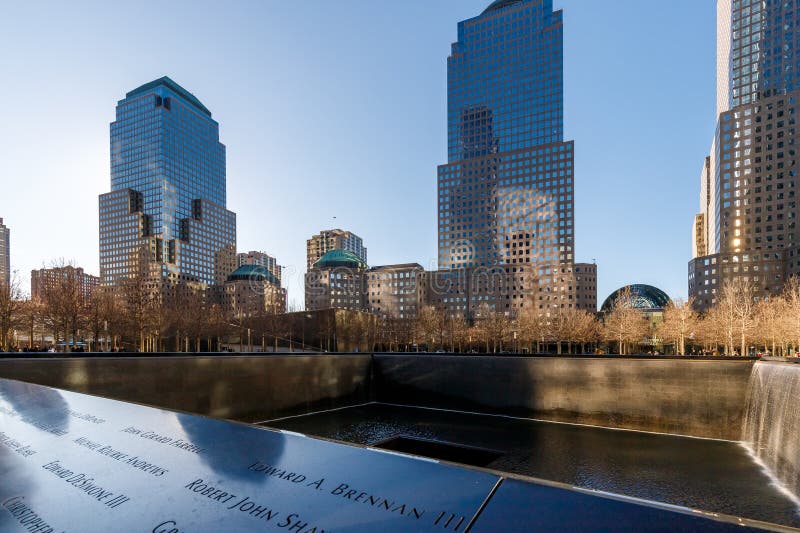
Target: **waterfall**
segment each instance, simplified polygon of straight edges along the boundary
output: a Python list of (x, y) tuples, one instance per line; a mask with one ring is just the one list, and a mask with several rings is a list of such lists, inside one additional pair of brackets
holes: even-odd
[(780, 488), (790, 493), (795, 502), (800, 501), (800, 423), (800, 364), (760, 361), (754, 365), (749, 382), (743, 427), (742, 439), (756, 461), (762, 465)]

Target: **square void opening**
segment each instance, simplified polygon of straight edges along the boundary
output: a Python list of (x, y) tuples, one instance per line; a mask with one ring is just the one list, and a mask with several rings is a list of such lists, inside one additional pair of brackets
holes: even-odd
[(373, 445), (373, 447), (458, 463), (483, 467), (488, 465), (503, 455), (502, 453), (494, 450), (479, 448), (444, 442), (421, 439), (404, 436), (397, 436)]

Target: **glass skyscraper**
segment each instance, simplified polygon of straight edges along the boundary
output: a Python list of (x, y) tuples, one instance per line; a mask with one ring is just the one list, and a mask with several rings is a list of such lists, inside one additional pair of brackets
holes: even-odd
[(10, 278), (11, 274), (10, 263), (10, 231), (8, 227), (3, 224), (3, 219), (0, 217), (0, 283), (4, 284), (7, 289), (10, 285)]
[[(569, 278), (574, 264), (574, 207), (573, 142), (563, 140), (563, 44), (562, 11), (553, 11), (552, 0), (496, 0), (478, 16), (461, 22), (447, 63), (448, 89), (448, 163), (438, 167), (438, 263), (440, 269), (486, 268), (505, 277), (516, 293), (505, 306), (509, 312), (522, 305), (522, 293), (531, 298), (534, 281), (540, 286)], [(572, 297), (565, 292), (555, 305), (573, 307)], [(548, 307), (547, 300), (534, 295), (542, 309)], [(565, 281), (572, 291), (574, 284)]]
[(800, 3), (783, 0), (717, 0), (717, 125), (710, 153), (702, 165), (700, 191), (700, 211), (695, 217), (693, 231), (693, 258), (689, 264), (689, 294), (694, 297), (699, 308), (706, 309), (715, 303), (717, 293), (726, 280), (741, 277), (747, 278), (755, 285), (757, 297), (766, 297), (780, 292), (787, 277), (800, 273), (799, 238), (797, 227), (797, 125), (800, 72)]
[(100, 272), (103, 285), (112, 285), (122, 278), (130, 276), (146, 254), (151, 270), (158, 270), (164, 280), (210, 285), (222, 283), (235, 268), (236, 215), (226, 209), (226, 173), (225, 146), (219, 142), (219, 128), (210, 111), (193, 95), (166, 76), (129, 91), (116, 107), (116, 119), (111, 125), (111, 192), (100, 196)]

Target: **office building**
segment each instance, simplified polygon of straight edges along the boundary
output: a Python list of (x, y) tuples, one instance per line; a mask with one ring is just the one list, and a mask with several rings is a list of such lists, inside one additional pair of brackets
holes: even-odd
[(334, 250), (342, 250), (352, 252), (362, 263), (367, 263), (367, 249), (363, 246), (363, 242), (361, 238), (349, 231), (344, 231), (340, 229), (332, 229), (330, 230), (325, 230), (307, 240), (307, 269), (311, 270), (315, 263), (327, 253)]
[(267, 267), (256, 264), (244, 264), (230, 274), (224, 284), (215, 286), (211, 289), (214, 293), (217, 302), (226, 311), (232, 312), (237, 317), (253, 317), (286, 313), (287, 297), (287, 291), (281, 287), (280, 281)]
[(800, 94), (800, 47), (795, 40), (794, 28), (800, 20), (800, 8), (792, 2), (741, 0), (717, 0), (717, 123), (709, 156), (705, 157), (701, 170), (699, 213), (695, 216), (692, 231), (692, 259), (689, 263), (688, 276), (689, 292), (699, 309), (704, 310), (714, 305), (722, 285), (729, 279), (746, 278), (753, 283), (757, 297), (765, 298), (780, 293), (787, 278), (800, 272), (799, 236), (797, 226), (797, 134), (798, 98)]
[(99, 197), (100, 239), (100, 276), (103, 285), (116, 285), (122, 280), (144, 270), (157, 279), (171, 283), (187, 283), (200, 288), (224, 283), (235, 268), (236, 215), (226, 209), (226, 169), (225, 146), (219, 142), (219, 127), (208, 109), (193, 95), (166, 76), (129, 91), (116, 107), (116, 119), (111, 125), (111, 191)]
[(283, 267), (277, 264), (276, 258), (271, 256), (264, 252), (256, 251), (250, 251), (245, 253), (238, 253), (236, 258), (237, 260), (237, 268), (247, 265), (261, 266), (265, 268), (277, 279), (278, 285), (281, 283)]
[(343, 309), (355, 311), (364, 311), (367, 305), (366, 282), (366, 276), (367, 264), (354, 253), (348, 250), (335, 249), (326, 253), (312, 265), (305, 275), (305, 309), (311, 311), (330, 309)]
[(416, 318), (421, 304), (422, 278), (424, 274), (424, 270), (422, 266), (416, 263), (389, 265), (372, 267), (365, 273), (367, 294), (366, 307), (369, 311), (382, 317), (402, 319), (409, 319)]
[[(443, 270), (470, 269), (470, 305), (465, 300), (467, 294), (440, 295), (435, 298), (465, 311), (479, 305), (511, 315), (526, 306), (535, 306), (546, 315), (554, 307), (575, 307), (575, 284), (558, 285), (560, 277), (574, 274), (574, 205), (573, 142), (563, 140), (563, 46), (562, 11), (553, 11), (552, 0), (496, 0), (478, 16), (458, 23), (458, 38), (448, 59), (448, 163), (438, 167), (438, 265)], [(433, 281), (461, 279), (463, 274), (436, 274)]]
[(45, 268), (31, 271), (31, 298), (36, 301), (44, 301), (50, 293), (64, 289), (69, 291), (69, 293), (80, 298), (84, 303), (88, 303), (93, 293), (100, 283), (99, 277), (84, 273), (84, 268), (69, 265), (60, 267)]
[(3, 284), (9, 288), (11, 279), (10, 256), (10, 229), (3, 223), (3, 219), (0, 217), (0, 284)]

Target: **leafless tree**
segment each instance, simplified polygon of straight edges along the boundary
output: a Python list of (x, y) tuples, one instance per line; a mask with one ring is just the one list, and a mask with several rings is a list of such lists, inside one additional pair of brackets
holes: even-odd
[(528, 345), (530, 352), (535, 353), (542, 351), (542, 345), (549, 336), (550, 323), (547, 317), (537, 309), (531, 306), (523, 308), (517, 315), (516, 320), (516, 328), (518, 332), (520, 342)]
[(10, 283), (6, 284), (5, 280), (0, 280), (0, 350), (7, 351), (11, 348), (12, 333), (19, 323), (22, 305), (22, 296), (18, 276), (16, 272), (12, 272), (11, 276)]
[(791, 276), (787, 281), (784, 287), (783, 294), (783, 299), (785, 303), (785, 319), (788, 327), (793, 333), (791, 339), (791, 343), (794, 347), (795, 352), (800, 351), (800, 278), (797, 276)]
[(620, 356), (627, 353), (626, 346), (640, 344), (650, 331), (649, 321), (633, 305), (633, 298), (629, 288), (619, 295), (610, 311), (603, 318), (603, 335), (606, 340), (618, 343)]
[(735, 344), (738, 340), (740, 347), (739, 355), (747, 355), (747, 343), (755, 325), (755, 311), (754, 286), (748, 278), (737, 277), (725, 280), (719, 294), (719, 300), (717, 306), (720, 312), (719, 317), (722, 321), (726, 339), (726, 354), (735, 354)]
[(676, 354), (686, 354), (686, 340), (691, 338), (696, 334), (698, 323), (698, 318), (694, 308), (694, 302), (691, 297), (688, 301), (677, 299), (669, 303), (664, 310), (663, 320), (658, 327), (658, 335), (664, 342), (668, 341), (674, 344)]

